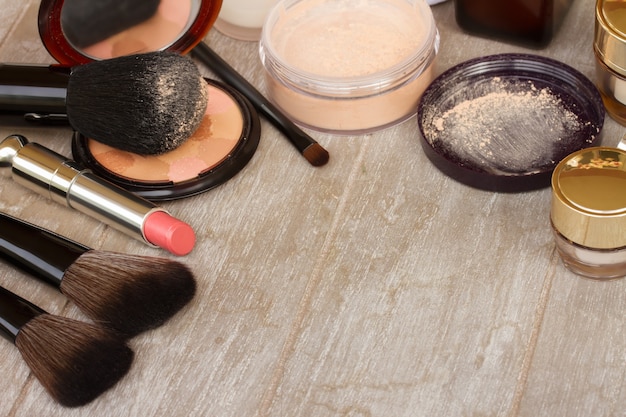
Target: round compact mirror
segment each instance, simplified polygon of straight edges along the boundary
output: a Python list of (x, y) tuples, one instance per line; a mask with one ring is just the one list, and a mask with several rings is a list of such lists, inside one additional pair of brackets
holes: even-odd
[(217, 18), (221, 7), (222, 0), (43, 0), (40, 6), (38, 19), (40, 36), (48, 52), (61, 64), (73, 65), (127, 55), (162, 50), (167, 50), (179, 53), (186, 53), (202, 40)]

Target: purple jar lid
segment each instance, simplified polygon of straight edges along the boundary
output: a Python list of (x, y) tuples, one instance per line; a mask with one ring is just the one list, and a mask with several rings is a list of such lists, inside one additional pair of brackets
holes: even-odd
[(604, 107), (599, 93), (594, 84), (580, 72), (561, 62), (540, 56), (524, 54), (500, 54), (469, 60), (449, 69), (434, 80), (421, 97), (418, 109), (418, 124), (422, 139), (422, 148), (431, 162), (445, 174), (464, 184), (481, 189), (500, 192), (519, 192), (548, 187), (552, 172), (558, 163), (570, 153), (599, 143), (605, 115)]

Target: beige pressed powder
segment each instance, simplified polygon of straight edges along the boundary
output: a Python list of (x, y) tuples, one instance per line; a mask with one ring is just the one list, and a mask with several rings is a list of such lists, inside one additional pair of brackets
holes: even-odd
[(439, 38), (429, 6), (422, 0), (391, 0), (381, 1), (345, 0), (284, 0), (272, 10), (265, 25), (260, 47), (260, 53), (266, 72), (266, 87), (270, 98), (298, 123), (317, 130), (339, 133), (360, 133), (374, 131), (400, 122), (414, 114), (421, 95), (433, 78), (433, 63), (438, 50)]
[(255, 152), (260, 138), (260, 122), (255, 109), (240, 93), (228, 86), (213, 80), (205, 79), (207, 83), (208, 97), (206, 111), (199, 127), (190, 138), (174, 150), (158, 155), (140, 155), (113, 148), (77, 133), (72, 148), (74, 158), (104, 178), (120, 186), (136, 193), (150, 200), (166, 200), (185, 197), (203, 192), (221, 184), (243, 169)]

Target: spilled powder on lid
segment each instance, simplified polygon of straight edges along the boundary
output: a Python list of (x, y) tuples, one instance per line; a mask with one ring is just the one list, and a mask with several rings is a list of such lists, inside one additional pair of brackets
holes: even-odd
[(568, 141), (575, 139), (576, 134), (585, 124), (579, 120), (578, 116), (567, 108), (559, 97), (549, 87), (537, 88), (531, 80), (506, 81), (495, 76), (479, 87), (480, 93), (473, 97), (462, 97), (448, 110), (433, 117), (428, 126), (424, 126), (425, 135), (433, 147), (443, 150), (447, 154), (457, 156), (459, 161), (491, 173), (521, 173), (530, 172), (554, 165), (560, 149), (566, 149)]

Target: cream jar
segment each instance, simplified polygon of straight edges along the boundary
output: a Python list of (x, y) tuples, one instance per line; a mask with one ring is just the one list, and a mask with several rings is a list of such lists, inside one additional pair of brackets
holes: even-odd
[(278, 0), (223, 0), (217, 21), (215, 23), (214, 27), (223, 34), (232, 38), (245, 41), (259, 41), (263, 25), (268, 13)]
[(596, 82), (603, 99), (606, 109), (610, 116), (622, 125), (626, 125), (626, 3), (622, 0), (597, 0), (596, 7), (595, 35), (594, 40), (594, 50), (596, 58)]
[(260, 43), (260, 56), (265, 69), (265, 83), (269, 99), (298, 124), (318, 131), (341, 134), (356, 134), (372, 132), (402, 122), (416, 113), (419, 97), (434, 78), (434, 64), (439, 46), (439, 34), (429, 5), (423, 0), (282, 0), (272, 9), (265, 23)]
[(592, 147), (577, 151), (560, 162), (554, 170), (552, 178), (552, 196), (551, 219), (557, 250), (565, 266), (572, 271), (585, 277), (597, 279), (611, 279), (626, 276), (626, 152), (616, 148), (602, 147)]

